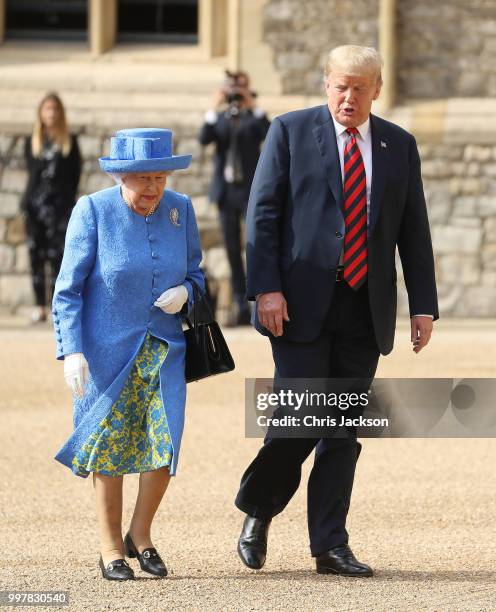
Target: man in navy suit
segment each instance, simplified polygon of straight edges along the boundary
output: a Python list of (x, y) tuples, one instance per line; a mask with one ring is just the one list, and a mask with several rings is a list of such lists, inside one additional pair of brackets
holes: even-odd
[[(326, 105), (284, 114), (273, 121), (261, 154), (250, 193), (247, 222), (247, 296), (257, 302), (253, 320), (258, 331), (270, 338), (275, 366), (275, 379), (308, 378), (348, 378), (373, 380), (380, 355), (392, 352), (396, 321), (396, 288), (395, 249), (399, 250), (409, 302), (413, 351), (418, 354), (428, 343), (438, 312), (433, 253), (421, 177), (420, 161), (414, 137), (401, 128), (370, 113), (372, 103), (379, 95), (382, 83), (380, 55), (372, 48), (346, 45), (330, 52), (325, 71)], [(247, 514), (238, 543), (238, 553), (247, 567), (260, 570), (266, 559), (268, 530), (273, 517), (283, 510), (299, 486), (302, 464), (315, 447), (315, 459), (308, 483), (308, 521), (311, 555), (316, 558), (317, 572), (353, 576), (372, 576), (372, 569), (356, 559), (348, 545), (346, 524), (356, 464), (362, 446), (356, 441), (356, 429), (350, 428), (344, 436), (318, 439), (266, 437), (263, 447), (244, 473), (236, 500), (237, 507)]]

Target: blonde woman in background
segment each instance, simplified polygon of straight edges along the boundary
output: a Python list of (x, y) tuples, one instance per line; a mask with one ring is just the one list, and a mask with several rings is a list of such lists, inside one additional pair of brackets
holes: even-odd
[[(63, 255), (65, 235), (70, 215), (75, 202), (81, 171), (81, 159), (76, 136), (70, 134), (62, 101), (56, 93), (51, 92), (45, 95), (38, 106), (36, 120), (32, 134), (25, 139), (24, 152), (28, 176), (27, 186), (21, 202), (21, 209), (25, 216), (32, 280), (37, 308), (32, 317), (33, 322), (45, 321), (47, 317), (47, 307), (50, 303), (55, 281), (59, 271)], [(49, 283), (47, 283), (47, 263), (49, 270)]]

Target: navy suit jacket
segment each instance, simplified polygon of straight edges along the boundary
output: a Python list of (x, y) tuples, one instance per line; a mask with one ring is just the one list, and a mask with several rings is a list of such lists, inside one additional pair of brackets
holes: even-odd
[[(289, 322), (284, 323), (283, 339), (308, 343), (319, 336), (327, 315), (335, 286), (333, 271), (338, 264), (345, 234), (342, 179), (334, 125), (327, 105), (287, 113), (274, 119), (267, 135), (251, 188), (247, 218), (247, 297), (252, 300), (260, 293), (282, 291), (288, 303)], [(414, 137), (398, 126), (371, 114), (372, 160), (372, 180), (368, 240), (368, 291), (375, 334), (380, 352), (387, 355), (393, 348), (397, 305), (395, 254), (398, 247), (409, 299), (410, 314), (431, 314), (437, 319), (438, 311), (433, 254), (427, 213), (421, 177), (420, 160)], [(270, 333), (259, 323), (255, 309), (253, 322), (258, 331), (266, 336)]]
[[(238, 138), (238, 143), (243, 174), (243, 188), (245, 196), (245, 205), (248, 198), (252, 181), (260, 154), (260, 149), (269, 128), (270, 122), (266, 115), (257, 118), (251, 110), (241, 114)], [(214, 171), (209, 192), (210, 201), (219, 203), (224, 195), (226, 184), (224, 177), (224, 170), (230, 142), (230, 131), (229, 120), (224, 113), (220, 113), (215, 124), (204, 123), (199, 134), (199, 142), (203, 145), (207, 145), (213, 142), (216, 146), (214, 161)]]

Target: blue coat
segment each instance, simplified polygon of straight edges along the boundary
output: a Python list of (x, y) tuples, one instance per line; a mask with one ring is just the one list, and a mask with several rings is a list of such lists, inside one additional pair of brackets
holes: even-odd
[(53, 316), (56, 338), (56, 358), (62, 359), (69, 354), (79, 352), (84, 354), (89, 364), (90, 378), (83, 398), (74, 398), (73, 433), (54, 458), (72, 469), (72, 459), (85, 441), (107, 415), (120, 394), (147, 332), (167, 342), (169, 349), (160, 373), (160, 386), (168, 421), (173, 449), (173, 456), (170, 472), (174, 475), (177, 465), (183, 428), (186, 390), (184, 372), (185, 344), (180, 315), (168, 315), (152, 304), (168, 288), (182, 284), (188, 288), (190, 304), (192, 300), (192, 288), (188, 278), (194, 280), (203, 290), (204, 280), (199, 266), (202, 254), (193, 207), (187, 196), (166, 189), (156, 213), (148, 217), (143, 217), (132, 211), (122, 199), (119, 185), (80, 198), (72, 213), (67, 231), (64, 255), (53, 298)]

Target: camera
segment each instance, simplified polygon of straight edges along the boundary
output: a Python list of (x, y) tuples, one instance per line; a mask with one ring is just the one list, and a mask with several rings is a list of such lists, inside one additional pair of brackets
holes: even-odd
[[(244, 92), (247, 91), (248, 85), (248, 77), (246, 73), (242, 72), (232, 72), (228, 70), (225, 70), (226, 77), (225, 81), (224, 90), (225, 101), (229, 105), (231, 114), (236, 114), (245, 98)], [(256, 97), (256, 92), (250, 92), (253, 97)]]
[(239, 90), (245, 87), (246, 77), (238, 72), (232, 72), (228, 70), (225, 71), (226, 77), (225, 85), (224, 89), (225, 93), (225, 98), (226, 102), (230, 105), (239, 103), (243, 101), (244, 96)]

